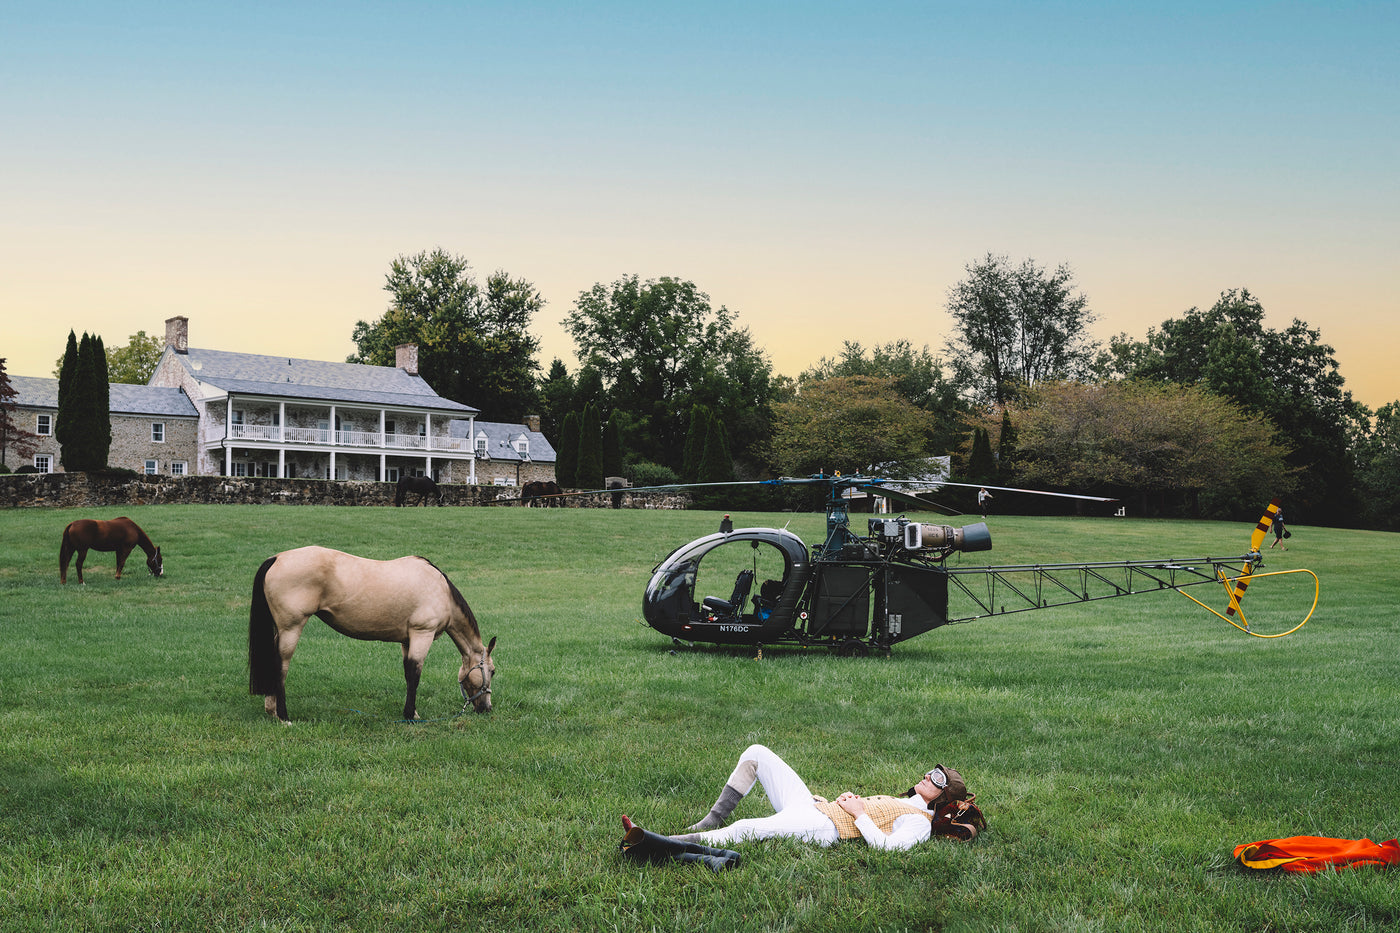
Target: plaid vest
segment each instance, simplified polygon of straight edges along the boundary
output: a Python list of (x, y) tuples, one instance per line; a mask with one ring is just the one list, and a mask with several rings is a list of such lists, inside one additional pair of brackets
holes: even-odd
[[(890, 834), (896, 818), (908, 814), (918, 814), (931, 821), (933, 814), (926, 809), (912, 805), (903, 798), (879, 795), (864, 798), (865, 810), (882, 833)], [(846, 811), (837, 802), (818, 799), (813, 804), (835, 824), (840, 839), (856, 839), (863, 837), (856, 823), (856, 818)]]

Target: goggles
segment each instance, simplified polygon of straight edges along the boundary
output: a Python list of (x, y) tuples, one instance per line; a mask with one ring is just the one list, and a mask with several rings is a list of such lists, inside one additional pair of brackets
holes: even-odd
[(947, 785), (947, 777), (940, 766), (925, 773), (924, 777), (928, 778), (937, 788), (944, 789)]

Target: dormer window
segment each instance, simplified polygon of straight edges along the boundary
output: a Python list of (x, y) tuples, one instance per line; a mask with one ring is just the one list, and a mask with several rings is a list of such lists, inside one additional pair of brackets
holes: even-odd
[(475, 451), (477, 456), (483, 458), (488, 457), (488, 441), (484, 434), (478, 434), (475, 440)]
[(517, 454), (523, 457), (528, 457), (529, 453), (529, 441), (528, 436), (521, 434), (515, 441), (513, 446)]

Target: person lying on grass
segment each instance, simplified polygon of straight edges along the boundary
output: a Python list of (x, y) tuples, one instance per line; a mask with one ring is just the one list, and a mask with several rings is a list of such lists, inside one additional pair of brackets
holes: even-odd
[[(937, 835), (955, 835), (968, 840), (985, 825), (959, 772), (938, 764), (903, 795), (863, 797), (848, 791), (832, 801), (813, 795), (794, 769), (768, 748), (757, 743), (744, 751), (709, 814), (672, 839), (716, 846), (757, 839), (788, 837), (828, 846), (840, 840), (863, 838), (871, 847), (904, 851)], [(726, 826), (730, 814), (756, 783), (760, 784), (776, 812), (771, 816), (743, 819)], [(967, 809), (976, 813), (975, 820), (968, 822)], [(966, 801), (964, 808), (955, 804)]]

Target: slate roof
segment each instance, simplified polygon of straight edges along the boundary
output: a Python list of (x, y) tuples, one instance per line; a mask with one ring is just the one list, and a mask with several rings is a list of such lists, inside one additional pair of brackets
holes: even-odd
[(325, 401), (391, 407), (425, 408), (473, 415), (478, 409), (439, 396), (422, 378), (395, 367), (320, 361), (224, 351), (190, 348), (186, 354), (175, 354), (193, 377), (202, 383), (235, 394), (304, 398)]
[[(177, 388), (111, 383), (109, 387), (110, 393), (109, 410), (111, 414), (150, 415), (197, 418), (199, 413), (191, 400)], [(15, 403), (28, 407), (58, 409), (58, 380), (54, 378), (11, 376), (9, 381), (16, 392)]]
[(484, 422), (479, 420), (474, 422), (475, 432), (471, 432), (472, 423), (464, 420), (454, 420), (449, 423), (449, 436), (457, 438), (474, 438), (482, 432), (486, 435), (488, 456), (494, 460), (513, 462), (526, 460), (515, 450), (514, 443), (523, 433), (528, 439), (529, 462), (555, 462), (557, 458), (556, 452), (544, 434), (530, 430), (525, 424)]

